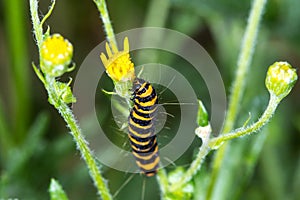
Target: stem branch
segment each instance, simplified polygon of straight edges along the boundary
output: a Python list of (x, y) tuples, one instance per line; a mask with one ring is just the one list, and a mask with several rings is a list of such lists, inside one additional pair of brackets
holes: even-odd
[(270, 95), (270, 99), (267, 107), (260, 119), (255, 123), (246, 127), (242, 127), (237, 129), (233, 131), (219, 136), (210, 140), (209, 145), (212, 149), (219, 146), (219, 145), (228, 140), (232, 140), (231, 139), (243, 136), (248, 135), (257, 131), (267, 123), (270, 119), (274, 113), (280, 101), (280, 100), (277, 96), (272, 93)]
[(220, 145), (224, 142), (229, 140), (247, 135), (248, 135), (257, 131), (260, 129), (270, 120), (274, 113), (281, 99), (276, 96), (275, 94), (271, 93), (270, 94), (270, 99), (267, 107), (263, 114), (259, 119), (258, 121), (253, 124), (246, 127), (242, 127), (237, 129), (233, 131), (208, 140), (203, 140), (203, 143), (198, 153), (196, 158), (193, 162), (190, 167), (182, 177), (179, 181), (172, 185), (168, 188), (168, 192), (174, 192), (184, 185), (185, 184), (192, 179), (193, 175), (197, 173), (197, 172), (201, 167), (201, 165), (204, 159), (211, 150), (220, 147)]

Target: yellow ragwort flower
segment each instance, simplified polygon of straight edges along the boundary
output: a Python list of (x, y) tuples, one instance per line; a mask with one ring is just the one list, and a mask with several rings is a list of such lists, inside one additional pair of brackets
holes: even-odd
[(108, 59), (104, 53), (101, 53), (100, 57), (102, 61), (102, 62), (106, 69), (106, 73), (115, 81), (117, 82), (121, 81), (124, 82), (129, 80), (133, 80), (135, 76), (134, 71), (134, 65), (131, 61), (130, 55), (129, 52), (129, 44), (128, 39), (129, 38), (125, 37), (123, 51), (119, 51), (115, 44), (111, 44), (111, 49), (108, 44), (107, 42), (106, 45), (106, 49), (108, 57)]
[(41, 69), (44, 73), (55, 77), (60, 76), (64, 73), (70, 70), (68, 67), (71, 62), (71, 61), (73, 54), (73, 47), (71, 43), (67, 40), (63, 38), (60, 34), (53, 34), (45, 39), (42, 44), (41, 49), (41, 56), (42, 64)]

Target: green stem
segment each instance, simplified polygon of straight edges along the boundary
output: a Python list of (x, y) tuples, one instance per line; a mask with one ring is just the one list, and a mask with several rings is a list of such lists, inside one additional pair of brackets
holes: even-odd
[(108, 42), (111, 44), (117, 44), (116, 41), (115, 36), (111, 23), (105, 0), (93, 0), (96, 5), (98, 10), (99, 10), (100, 14), (100, 16), (102, 20), (106, 34)]
[[(171, 1), (169, 0), (151, 0), (153, 1), (149, 1), (149, 5), (143, 26), (146, 27), (164, 27), (167, 20), (168, 15), (170, 11)], [(139, 63), (145, 63), (154, 62), (158, 61), (158, 56), (157, 52), (147, 51), (145, 52), (141, 51), (137, 53), (136, 62)], [(161, 34), (156, 34), (154, 35), (150, 32), (145, 31), (142, 35), (141, 41), (150, 41), (154, 44), (161, 44), (161, 39), (163, 35)]]
[(157, 176), (157, 180), (159, 184), (161, 193), (162, 198), (166, 193), (168, 188), (168, 179), (166, 171), (162, 168), (158, 171)]
[(40, 21), (38, 11), (38, 1), (36, 0), (31, 0), (29, 1), (30, 5), (30, 8), (31, 18), (33, 25), (33, 30), (37, 44), (39, 50), (40, 49), (42, 41), (43, 41), (43, 31), (41, 26), (40, 25)]
[(248, 72), (250, 64), (252, 60), (253, 55), (257, 38), (257, 34), (259, 29), (259, 23), (260, 23), (266, 0), (255, 0), (252, 6), (248, 22), (243, 39), (241, 50), (239, 56), (237, 65), (237, 69), (234, 82), (232, 87), (229, 105), (228, 112), (224, 129), (224, 132), (228, 132), (233, 128), (239, 109), (241, 98), (244, 92), (246, 76)]
[(179, 181), (174, 184), (170, 186), (169, 190), (170, 192), (174, 192), (184, 185), (186, 183), (192, 179), (192, 178), (197, 172), (201, 167), (202, 163), (203, 163), (204, 159), (210, 151), (211, 150), (207, 142), (204, 142), (200, 148), (196, 158), (192, 163), (190, 167), (182, 177)]
[(29, 64), (27, 50), (25, 23), (25, 2), (17, 0), (13, 0), (9, 1), (4, 1), (5, 20), (6, 28), (7, 41), (9, 49), (9, 57), (10, 61), (12, 78), (12, 84), (11, 84), (14, 88), (13, 92), (14, 98), (13, 102), (14, 114), (13, 124), (17, 124), (17, 126), (14, 126), (15, 130), (15, 135), (18, 142), (22, 142), (26, 135), (29, 123), (30, 107), (30, 89), (28, 67)]
[(164, 27), (167, 17), (169, 13), (169, 9), (171, 4), (170, 0), (163, 0), (165, 1), (157, 0), (151, 0), (150, 3), (146, 17), (144, 21), (144, 26), (147, 27), (151, 26), (160, 27)]
[[(245, 32), (237, 65), (237, 69), (234, 82), (232, 87), (229, 105), (228, 112), (226, 117), (225, 124), (223, 132), (228, 132), (232, 130), (234, 126), (239, 108), (240, 103), (242, 96), (244, 92), (246, 78), (247, 72), (248, 74), (250, 64), (252, 60), (253, 54), (255, 47), (259, 25), (266, 2), (266, 0), (256, 0), (253, 2)], [(208, 197), (209, 199), (212, 194), (213, 189), (216, 183), (217, 178), (224, 158), (227, 145), (225, 144), (218, 150), (215, 156), (213, 161), (212, 174), (209, 186)]]
[[(41, 80), (44, 81), (44, 85), (48, 93), (49, 100), (59, 112), (67, 124), (76, 143), (79, 150), (87, 165), (89, 172), (100, 195), (104, 200), (112, 200), (111, 194), (110, 194), (104, 179), (102, 176), (94, 158), (86, 142), (83, 137), (79, 127), (76, 122), (75, 118), (71, 110), (61, 97), (60, 91), (56, 91), (56, 87), (55, 87), (57, 83), (54, 77), (45, 74), (45, 79)], [(40, 20), (38, 16), (38, 4), (37, 0), (30, 0), (30, 8), (33, 25), (35, 37), (37, 41), (37, 45), (39, 49), (43, 41), (43, 36), (44, 38), (42, 27)], [(51, 12), (53, 8), (52, 7), (46, 15), (47, 18)], [(51, 3), (53, 4), (56, 2), (54, 1)], [(39, 74), (41, 72), (35, 71)], [(40, 66), (42, 63), (40, 60)]]
[(274, 113), (277, 107), (280, 102), (280, 100), (275, 94), (271, 93), (269, 103), (266, 109), (260, 119), (255, 123), (246, 127), (239, 128), (231, 132), (224, 134), (220, 135), (219, 137), (213, 138), (207, 141), (203, 140), (204, 141), (198, 153), (196, 158), (193, 162), (190, 167), (181, 179), (176, 183), (170, 186), (169, 191), (169, 192), (173, 192), (180, 188), (181, 187), (186, 183), (191, 180), (193, 176), (201, 167), (201, 165), (204, 159), (210, 151), (211, 149), (215, 149), (219, 147), (222, 143), (229, 140), (247, 135), (248, 135), (257, 131), (260, 129), (270, 120)]
[(112, 199), (111, 195), (108, 189), (104, 179), (100, 173), (100, 171), (92, 154), (81, 132), (79, 127), (76, 122), (75, 118), (71, 110), (67, 105), (67, 104), (62, 101), (56, 92), (54, 86), (56, 83), (54, 78), (46, 75), (46, 81), (45, 86), (49, 96), (49, 101), (54, 103), (55, 108), (57, 109), (67, 124), (76, 143), (78, 148), (88, 167), (90, 175), (92, 178), (101, 196), (104, 200), (108, 200)]
[(7, 123), (6, 118), (5, 119), (6, 115), (5, 112), (3, 108), (3, 103), (1, 97), (0, 100), (0, 157), (1, 167), (3, 167), (5, 166), (1, 164), (3, 163), (4, 164), (7, 159), (8, 153), (11, 147), (13, 147), (12, 140), (12, 139), (10, 136), (11, 131), (10, 130)]
[(212, 149), (216, 148), (224, 142), (231, 139), (243, 136), (248, 135), (257, 131), (263, 127), (270, 119), (273, 115), (280, 101), (280, 100), (275, 94), (271, 93), (269, 103), (266, 109), (260, 119), (255, 123), (246, 127), (242, 127), (237, 129), (233, 131), (219, 136), (210, 140), (209, 145)]

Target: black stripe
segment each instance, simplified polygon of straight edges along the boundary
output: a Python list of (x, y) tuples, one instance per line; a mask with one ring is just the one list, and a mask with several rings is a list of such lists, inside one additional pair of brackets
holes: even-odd
[(147, 150), (149, 151), (141, 152), (132, 148), (133, 151), (139, 154), (142, 153), (147, 153), (154, 152), (157, 145), (157, 142), (155, 142), (151, 148), (152, 149)]
[[(140, 95), (146, 92), (148, 89), (150, 85), (151, 84), (147, 82), (145, 86), (141, 89), (140, 88), (137, 90), (141, 90), (136, 92), (138, 93), (135, 94)], [(142, 85), (144, 83), (141, 83), (141, 87)]]
[(153, 87), (152, 88), (152, 93), (149, 95), (145, 97), (141, 97), (138, 95), (137, 95), (134, 97), (140, 101), (138, 102), (144, 102), (142, 103), (147, 102), (148, 102), (154, 99), (156, 95), (156, 93)]
[(151, 173), (155, 172), (156, 174), (156, 169), (158, 168), (158, 164), (154, 166), (151, 170), (148, 170), (144, 169), (141, 165), (140, 169), (146, 174), (149, 173)]
[(151, 121), (152, 120), (142, 120), (138, 119), (133, 116), (133, 112), (130, 112), (130, 117), (132, 120), (134, 122), (140, 125), (141, 126), (146, 126), (150, 125)]
[(147, 138), (149, 139), (149, 143), (146, 145), (141, 145), (136, 143), (132, 140), (130, 140), (131, 145), (135, 147), (139, 150), (144, 150), (151, 149), (152, 146), (156, 143), (155, 140), (156, 136), (151, 136), (153, 137)]
[(144, 142), (148, 141), (150, 137), (154, 137), (155, 136), (145, 137), (147, 138), (136, 137), (135, 135), (131, 134), (129, 134), (130, 136), (131, 137), (137, 141), (140, 142)]
[(137, 102), (133, 102), (136, 104), (134, 105), (137, 105), (138, 109), (140, 109), (144, 111), (150, 111), (157, 107), (156, 103), (157, 104), (156, 102), (154, 105), (148, 106), (141, 106), (141, 105), (136, 103)]
[[(137, 127), (133, 124), (129, 123), (130, 128), (136, 132), (142, 135), (143, 134), (148, 134), (150, 131), (153, 135), (155, 131), (153, 124), (151, 127), (152, 128), (141, 128)], [(132, 133), (129, 131), (131, 135), (134, 135), (134, 133)]]
[(148, 177), (150, 177), (156, 175), (157, 171), (157, 168), (155, 168), (155, 170), (148, 171), (144, 171), (145, 175)]
[[(142, 159), (134, 156), (136, 160), (140, 162), (140, 163), (144, 165), (147, 164), (153, 163), (157, 157), (159, 157), (157, 152), (155, 153), (154, 153), (150, 159), (146, 160), (147, 159)], [(151, 155), (152, 154), (146, 155), (145, 156), (143, 153), (139, 153), (140, 156), (142, 156), (142, 157)], [(144, 155), (140, 155), (142, 154), (143, 154)]]
[(133, 112), (134, 112), (139, 116), (143, 117), (144, 118), (149, 118), (153, 117), (153, 113), (149, 114), (147, 114), (140, 112), (135, 108), (137, 107), (133, 107)]

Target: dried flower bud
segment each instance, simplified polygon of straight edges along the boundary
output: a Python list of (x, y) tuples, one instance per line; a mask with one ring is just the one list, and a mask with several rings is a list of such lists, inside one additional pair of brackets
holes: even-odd
[(274, 64), (269, 67), (266, 78), (265, 83), (266, 86), (268, 90), (271, 94), (275, 94), (280, 100), (282, 99), (289, 94), (295, 83), (297, 79), (297, 76), (296, 69), (292, 68), (290, 64), (286, 62), (275, 62)]
[(41, 58), (42, 62), (41, 69), (44, 74), (47, 74), (51, 76), (56, 77), (60, 76), (66, 72), (73, 70), (73, 68), (69, 68), (73, 54), (73, 47), (71, 43), (67, 40), (63, 38), (60, 34), (53, 34), (45, 39), (42, 44), (41, 47)]

